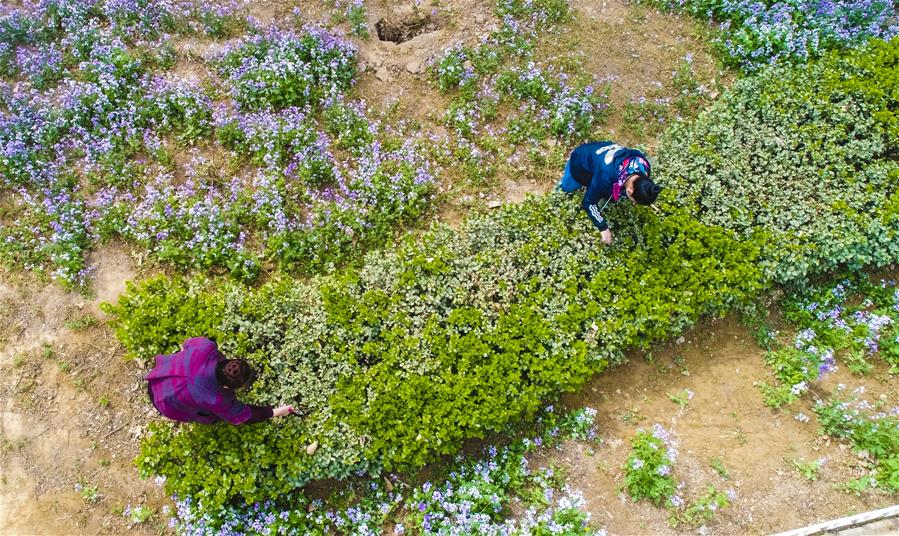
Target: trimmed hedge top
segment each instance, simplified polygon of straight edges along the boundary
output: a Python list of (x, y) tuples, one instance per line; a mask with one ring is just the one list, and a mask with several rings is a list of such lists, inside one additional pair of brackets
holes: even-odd
[[(141, 359), (176, 350), (187, 336), (201, 331), (216, 336), (226, 354), (244, 356), (260, 368), (261, 376), (249, 398), (256, 402), (278, 403), (300, 398), (314, 409), (307, 419), (282, 419), (255, 426), (174, 426), (158, 422), (138, 461), (143, 473), (167, 475), (170, 491), (199, 498), (211, 506), (239, 495), (249, 501), (275, 497), (311, 479), (348, 476), (352, 471), (414, 468), (458, 450), (463, 440), (505, 430), (511, 423), (531, 417), (543, 401), (580, 386), (592, 374), (619, 360), (625, 348), (649, 345), (687, 329), (700, 315), (723, 312), (754, 295), (764, 284), (754, 266), (759, 250), (753, 243), (738, 243), (731, 233), (699, 224), (684, 212), (659, 220), (649, 210), (623, 207), (617, 220), (630, 222), (617, 232), (617, 246), (604, 250), (575, 199), (561, 194), (535, 199), (468, 221), (461, 233), (438, 227), (416, 242), (409, 240), (395, 251), (369, 255), (362, 269), (306, 282), (283, 278), (253, 290), (231, 283), (213, 289), (200, 283), (159, 277), (133, 287), (106, 311), (117, 316), (120, 339)], [(303, 447), (314, 440), (321, 444), (314, 456), (303, 455)]]
[(686, 208), (704, 223), (729, 228), (746, 237), (759, 232), (766, 234), (763, 269), (779, 283), (802, 282), (809, 276), (843, 266), (856, 269), (869, 264), (884, 265), (899, 256), (897, 233), (899, 161), (899, 37), (889, 42), (875, 41), (861, 50), (831, 55), (816, 64), (771, 68), (741, 81), (692, 123), (680, 124), (669, 130), (660, 148), (657, 166), (663, 175), (659, 181), (678, 194), (675, 204)]

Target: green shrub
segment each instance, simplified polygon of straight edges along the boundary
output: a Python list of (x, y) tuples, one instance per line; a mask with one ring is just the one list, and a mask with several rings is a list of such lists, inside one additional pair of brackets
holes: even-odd
[(693, 123), (675, 125), (665, 136), (656, 164), (661, 182), (667, 187), (672, 204), (688, 207), (703, 223), (729, 228), (746, 237), (761, 233), (767, 236), (760, 268), (780, 282), (802, 282), (809, 276), (842, 267), (853, 269), (868, 265), (883, 265), (899, 260), (899, 208), (896, 122), (896, 91), (883, 83), (896, 78), (898, 70), (899, 38), (888, 43), (876, 42), (864, 49), (841, 56), (833, 55), (809, 66), (768, 68), (754, 77), (742, 79)]
[[(682, 212), (661, 220), (646, 208), (618, 207), (615, 247), (603, 248), (576, 198), (556, 193), (470, 219), (459, 233), (442, 226), (393, 250), (369, 254), (361, 268), (305, 282), (284, 277), (252, 290), (230, 282), (204, 291), (203, 283), (158, 278), (132, 288), (106, 311), (117, 315), (118, 336), (133, 354), (143, 357), (174, 349), (187, 336), (215, 333), (225, 354), (244, 356), (259, 368), (261, 377), (247, 397), (250, 402), (271, 404), (301, 400), (312, 409), (305, 419), (281, 419), (253, 426), (158, 426), (144, 443), (138, 463), (143, 473), (168, 476), (169, 491), (201, 498), (211, 509), (236, 496), (250, 501), (276, 497), (312, 479), (347, 476), (356, 470), (411, 469), (459, 449), (464, 440), (506, 430), (511, 423), (532, 418), (543, 401), (579, 387), (591, 375), (620, 360), (626, 348), (650, 345), (690, 327), (702, 314), (719, 314), (753, 297), (765, 284), (755, 266), (759, 246), (735, 241), (732, 233), (703, 225)], [(305, 454), (304, 447), (315, 440), (320, 444), (314, 455)]]
[(118, 300), (117, 304), (102, 303), (101, 310), (112, 316), (111, 326), (115, 329), (117, 337), (128, 350), (128, 356), (148, 360), (157, 355), (177, 351), (186, 339), (201, 334), (210, 337), (221, 336), (218, 327), (221, 322), (221, 308), (216, 295), (212, 292), (203, 289), (203, 284), (198, 281), (190, 281), (160, 275), (143, 281), (138, 286), (130, 281), (126, 282), (126, 291)]

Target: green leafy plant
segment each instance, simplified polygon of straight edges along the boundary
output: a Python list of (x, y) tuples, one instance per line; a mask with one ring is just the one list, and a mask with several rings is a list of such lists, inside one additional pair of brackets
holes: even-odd
[(899, 419), (894, 412), (888, 413), (882, 410), (883, 400), (878, 400), (873, 404), (863, 399), (858, 398), (864, 389), (859, 389), (851, 395), (847, 396), (844, 388), (838, 387), (837, 394), (827, 401), (818, 401), (814, 407), (823, 433), (833, 437), (847, 440), (853, 448), (867, 463), (868, 473), (848, 485), (855, 493), (865, 489), (882, 489), (892, 493), (899, 491)]
[(676, 488), (671, 471), (677, 455), (676, 446), (665, 429), (656, 423), (651, 432), (640, 430), (631, 441), (632, 451), (624, 465), (625, 475), (624, 485), (633, 501), (648, 499), (657, 506), (667, 505), (675, 496)]
[(97, 486), (89, 485), (81, 482), (75, 485), (76, 491), (79, 491), (84, 501), (90, 504), (94, 504), (100, 501), (103, 496), (100, 492)]
[(709, 464), (722, 479), (729, 480), (731, 476), (729, 471), (725, 468), (723, 463), (721, 459), (717, 458), (713, 458)]
[[(758, 268), (781, 283), (804, 284), (810, 276), (836, 269), (886, 265), (899, 259), (899, 218), (896, 211), (898, 164), (894, 157), (898, 138), (887, 133), (894, 119), (895, 97), (881, 92), (882, 81), (896, 78), (899, 37), (887, 43), (875, 42), (858, 50), (830, 55), (809, 65), (772, 67), (738, 81), (693, 122), (676, 124), (664, 136), (655, 165), (672, 196), (663, 195), (661, 205), (684, 205), (704, 223), (730, 228), (746, 239), (755, 236), (764, 241), (764, 252)], [(855, 140), (850, 150), (845, 143), (847, 139)]]
[(668, 393), (668, 398), (674, 403), (681, 409), (685, 409), (692, 398), (694, 394), (691, 390), (685, 389), (678, 393)]
[(90, 313), (84, 313), (69, 321), (65, 325), (66, 328), (73, 331), (81, 331), (97, 325), (98, 323), (98, 319)]
[(810, 481), (815, 481), (818, 479), (819, 471), (826, 461), (823, 457), (816, 460), (806, 461), (801, 458), (790, 460), (791, 465), (806, 479)]
[(674, 509), (669, 519), (669, 524), (674, 527), (685, 525), (695, 526), (712, 520), (717, 512), (721, 509), (730, 506), (729, 495), (718, 490), (713, 486), (709, 485), (704, 494), (689, 503), (686, 507), (679, 511)]
[[(592, 374), (620, 361), (625, 348), (647, 346), (688, 328), (701, 314), (719, 314), (752, 297), (765, 285), (754, 268), (756, 245), (736, 243), (729, 233), (706, 227), (684, 214), (660, 220), (650, 211), (633, 209), (617, 232), (620, 248), (601, 249), (576, 199), (554, 195), (499, 209), (468, 220), (459, 232), (441, 227), (391, 250), (368, 256), (362, 267), (304, 281), (281, 277), (254, 289), (231, 283), (159, 277), (129, 287), (116, 304), (103, 306), (130, 355), (143, 359), (176, 350), (186, 337), (202, 334), (216, 337), (225, 355), (240, 355), (255, 365), (261, 376), (245, 400), (263, 404), (286, 403), (300, 397), (311, 409), (306, 419), (249, 426), (153, 426), (137, 463), (144, 475), (166, 475), (168, 491), (202, 500), (211, 509), (238, 495), (249, 501), (278, 497), (314, 478), (344, 478), (354, 472), (414, 468), (457, 451), (464, 440), (506, 430), (510, 424), (530, 419), (544, 400), (578, 387)], [(295, 455), (313, 441), (320, 443), (315, 455)], [(254, 451), (254, 466), (248, 469), (240, 452)]]
[(132, 506), (128, 505), (123, 509), (123, 514), (131, 525), (140, 525), (152, 518), (156, 510), (149, 506), (144, 505)]

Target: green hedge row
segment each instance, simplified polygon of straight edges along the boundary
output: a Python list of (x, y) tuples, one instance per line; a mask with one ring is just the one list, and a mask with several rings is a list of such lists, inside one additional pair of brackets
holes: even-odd
[(899, 258), (899, 160), (899, 37), (890, 42), (874, 41), (860, 50), (832, 54), (821, 61), (806, 65), (771, 68), (739, 81), (695, 121), (670, 128), (661, 144), (656, 168), (663, 174), (661, 182), (678, 195), (674, 204), (686, 208), (706, 224), (723, 226), (743, 236), (765, 233), (762, 269), (779, 283), (802, 282), (810, 275), (843, 267), (855, 269), (868, 265), (883, 265)]
[[(620, 360), (624, 349), (649, 345), (686, 330), (702, 315), (722, 313), (751, 299), (774, 282), (796, 282), (837, 265), (896, 262), (899, 213), (896, 190), (895, 93), (877, 91), (874, 81), (895, 75), (897, 42), (874, 45), (845, 59), (834, 57), (795, 72), (775, 67), (740, 83), (695, 122), (675, 128), (660, 151), (658, 180), (667, 186), (661, 219), (647, 208), (621, 205), (610, 210), (616, 234), (615, 246), (604, 248), (580, 207), (578, 196), (552, 194), (469, 219), (458, 232), (440, 226), (395, 248), (368, 255), (361, 268), (306, 281), (279, 279), (254, 290), (230, 283), (157, 278), (133, 287), (106, 311), (114, 315), (120, 340), (138, 358), (175, 350), (184, 338), (206, 333), (217, 336), (225, 353), (251, 359), (263, 372), (248, 400), (274, 404), (302, 398), (313, 410), (306, 420), (287, 418), (245, 427), (156, 425), (137, 462), (143, 473), (168, 476), (168, 490), (215, 508), (236, 497), (249, 501), (278, 497), (312, 479), (349, 476), (352, 472), (415, 468), (458, 449), (465, 439), (483, 437), (531, 416), (543, 401), (579, 387), (589, 376)], [(304, 447), (315, 440), (321, 445), (312, 456)]]
[[(579, 387), (589, 376), (620, 360), (624, 349), (652, 344), (687, 329), (700, 315), (721, 313), (754, 296), (765, 284), (755, 266), (759, 250), (752, 242), (737, 243), (732, 233), (702, 225), (683, 211), (659, 220), (650, 210), (621, 207), (612, 221), (629, 222), (616, 230), (617, 246), (604, 249), (575, 198), (558, 193), (470, 219), (459, 233), (440, 227), (391, 251), (369, 255), (361, 269), (305, 282), (286, 278), (252, 289), (218, 282), (215, 287), (161, 276), (130, 288), (117, 305), (105, 308), (118, 319), (118, 333), (124, 344), (140, 359), (176, 350), (185, 337), (207, 332), (217, 337), (226, 354), (246, 357), (260, 368), (261, 376), (249, 397), (256, 402), (279, 403), (300, 398), (314, 410), (307, 419), (281, 419), (253, 426), (157, 426), (144, 444), (138, 463), (144, 473), (168, 476), (170, 491), (200, 499), (214, 507), (238, 494), (249, 501), (273, 498), (311, 479), (348, 476), (352, 471), (414, 468), (458, 450), (463, 440), (505, 430), (513, 422), (531, 417), (545, 400)], [(305, 455), (303, 448), (314, 440), (320, 445), (314, 456)]]

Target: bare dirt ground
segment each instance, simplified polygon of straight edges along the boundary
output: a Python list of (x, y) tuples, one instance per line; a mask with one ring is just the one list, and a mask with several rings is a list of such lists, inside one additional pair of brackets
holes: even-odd
[(157, 511), (165, 499), (159, 487), (139, 479), (132, 462), (150, 409), (140, 388), (141, 371), (132, 363), (123, 360), (123, 352), (111, 331), (100, 320), (99, 302), (113, 300), (124, 288), (124, 281), (136, 277), (130, 257), (122, 250), (109, 248), (93, 254), (96, 270), (93, 298), (64, 291), (57, 286), (37, 282), (24, 275), (4, 274), (0, 287), (0, 332), (3, 342), (0, 352), (0, 451), (0, 534), (75, 534), (120, 533), (130, 528), (138, 533), (150, 533), (154, 525), (153, 518), (135, 529), (120, 513), (127, 506), (147, 505)]
[[(695, 532), (697, 527), (670, 528), (666, 511), (645, 502), (634, 504), (620, 489), (624, 475), (622, 467), (630, 452), (630, 440), (639, 428), (649, 429), (655, 422), (663, 425), (679, 443), (679, 453), (673, 474), (685, 483), (684, 496), (697, 497), (711, 484), (721, 491), (732, 489), (738, 495), (732, 506), (721, 511), (700, 534), (764, 534), (777, 532), (892, 505), (895, 499), (884, 495), (854, 496), (834, 486), (861, 475), (861, 460), (846, 446), (819, 435), (811, 407), (813, 397), (808, 396), (791, 408), (812, 417), (808, 423), (799, 422), (791, 412), (773, 410), (765, 406), (755, 382), (770, 379), (771, 374), (763, 360), (764, 351), (755, 344), (747, 330), (732, 316), (718, 322), (705, 322), (687, 334), (682, 344), (672, 343), (652, 353), (651, 362), (638, 353), (630, 355), (629, 363), (598, 376), (567, 401), (575, 407), (588, 406), (598, 409), (597, 426), (604, 444), (592, 448), (580, 442), (568, 442), (560, 453), (554, 453), (545, 460), (558, 462), (568, 470), (570, 485), (584, 492), (594, 523), (614, 534), (681, 534)], [(839, 382), (851, 389), (864, 385), (868, 401), (884, 395), (892, 406), (899, 402), (899, 382), (882, 367), (865, 378), (854, 377), (843, 367), (824, 381), (816, 394), (826, 398)], [(794, 459), (810, 461), (827, 458), (816, 482), (807, 480), (791, 465)], [(683, 410), (667, 395), (681, 393), (686, 388), (696, 393)], [(717, 459), (728, 475), (724, 477), (710, 466)]]

